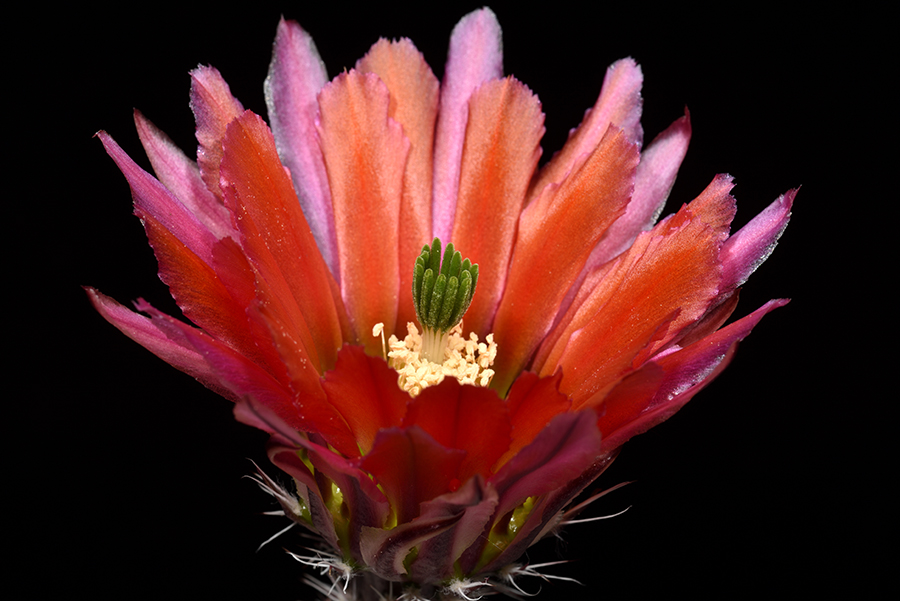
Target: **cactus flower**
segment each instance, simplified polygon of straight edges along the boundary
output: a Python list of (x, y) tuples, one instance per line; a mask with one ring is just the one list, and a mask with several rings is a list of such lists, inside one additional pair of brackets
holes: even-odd
[(104, 131), (97, 135), (126, 178), (165, 283), (190, 324), (164, 314), (139, 300), (134, 311), (89, 288), (95, 308), (114, 326), (164, 360), (235, 403), (236, 418), (270, 433), (269, 458), (291, 478), (287, 488), (260, 471), (259, 483), (277, 498), (286, 517), (320, 537), (319, 553), (298, 552), (297, 559), (325, 571), (330, 581), (313, 585), (326, 594), (374, 598), (401, 593), (419, 599), (474, 597), (492, 587), (502, 592), (531, 570), (515, 563), (528, 547), (564, 523), (573, 500), (609, 465), (625, 441), (670, 417), (725, 367), (738, 344), (769, 311), (788, 302), (777, 299), (724, 326), (737, 305), (739, 288), (771, 251), (787, 223), (795, 191), (787, 192), (735, 234), (729, 232), (735, 209), (730, 176), (718, 175), (694, 200), (657, 222), (692, 133), (687, 113), (644, 146), (640, 121), (642, 72), (627, 58), (608, 67), (598, 101), (559, 153), (538, 170), (544, 119), (538, 99), (522, 82), (503, 74), (500, 26), (489, 8), (466, 15), (452, 32), (444, 78), (440, 83), (410, 40), (380, 41), (351, 69), (330, 80), (310, 36), (294, 22), (280, 21), (265, 89), (269, 121), (243, 108), (214, 67), (192, 71), (191, 104), (197, 123), (198, 157), (194, 163), (139, 112), (134, 120), (156, 177), (139, 168)]

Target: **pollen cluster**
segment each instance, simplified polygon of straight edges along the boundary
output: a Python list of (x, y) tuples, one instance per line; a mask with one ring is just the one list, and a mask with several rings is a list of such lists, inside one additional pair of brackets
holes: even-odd
[[(393, 334), (388, 341), (387, 359), (391, 367), (399, 373), (398, 385), (414, 397), (427, 387), (439, 384), (446, 377), (455, 377), (459, 383), (488, 387), (495, 370), (490, 369), (497, 355), (497, 346), (493, 339), (493, 334), (488, 334), (484, 342), (479, 342), (479, 337), (473, 331), (466, 340), (463, 336), (462, 322), (458, 324), (445, 334), (446, 340), (443, 363), (433, 362), (423, 356), (423, 337), (413, 323), (407, 323), (408, 335), (401, 341)], [(373, 336), (382, 335), (383, 324), (377, 324), (373, 330)]]

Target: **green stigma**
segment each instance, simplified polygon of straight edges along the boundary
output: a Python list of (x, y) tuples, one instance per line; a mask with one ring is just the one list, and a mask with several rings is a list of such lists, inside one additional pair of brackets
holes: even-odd
[(431, 246), (425, 245), (415, 263), (412, 288), (414, 305), (419, 322), (428, 331), (446, 333), (459, 323), (472, 301), (478, 277), (478, 264), (473, 265), (469, 259), (462, 260), (461, 253), (455, 250), (452, 243), (448, 244), (441, 260), (441, 240), (435, 237)]

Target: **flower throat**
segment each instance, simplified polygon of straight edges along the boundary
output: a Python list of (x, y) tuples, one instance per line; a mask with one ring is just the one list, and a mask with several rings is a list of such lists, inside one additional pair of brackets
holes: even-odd
[[(491, 333), (481, 343), (475, 333), (470, 333), (469, 339), (463, 339), (462, 318), (472, 301), (478, 278), (478, 265), (465, 258), (449, 243), (441, 257), (441, 240), (435, 237), (431, 245), (425, 245), (415, 262), (412, 287), (413, 301), (418, 320), (423, 329), (421, 336), (413, 323), (407, 323), (408, 335), (401, 341), (393, 334), (388, 341), (389, 350), (386, 354), (389, 363), (399, 374), (398, 385), (415, 397), (426, 387), (440, 383), (447, 376), (453, 376), (462, 384), (488, 385), (494, 373), (490, 368), (498, 352)], [(373, 330), (373, 336), (383, 335), (383, 324), (378, 323)]]

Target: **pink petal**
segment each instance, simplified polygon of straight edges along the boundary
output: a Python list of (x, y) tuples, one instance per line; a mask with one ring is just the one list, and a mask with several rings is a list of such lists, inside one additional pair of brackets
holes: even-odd
[(486, 81), (499, 78), (503, 76), (501, 28), (495, 14), (487, 7), (465, 15), (454, 28), (450, 41), (444, 79), (441, 85), (440, 110), (435, 137), (434, 162), (433, 233), (445, 243), (456, 240), (450, 240), (455, 215), (460, 176), (460, 168), (469, 110), (469, 100), (476, 88)]
[(720, 255), (723, 265), (723, 290), (732, 289), (743, 284), (749, 277), (768, 257), (774, 249), (779, 238), (787, 226), (791, 213), (791, 209), (797, 190), (792, 190), (777, 199), (725, 242)]
[[(343, 451), (355, 448), (355, 441), (349, 429), (334, 409), (328, 403), (321, 387), (308, 386), (303, 395), (295, 395), (285, 386), (240, 354), (208, 336), (202, 331), (161, 313), (144, 302), (139, 302), (136, 308), (151, 315), (154, 324), (171, 340), (185, 347), (192, 346), (204, 359), (212, 375), (215, 385), (212, 389), (218, 391), (223, 387), (231, 393), (223, 395), (235, 401), (251, 401), (271, 411), (294, 431), (314, 432), (320, 434), (333, 446)], [(201, 379), (202, 384), (209, 386), (206, 381)]]
[[(185, 316), (214, 337), (226, 343), (260, 365), (267, 365), (273, 375), (281, 363), (271, 346), (259, 341), (260, 335), (267, 337), (257, 324), (247, 322), (246, 308), (254, 296), (254, 281), (245, 257), (231, 236), (219, 239), (197, 212), (183, 203), (151, 176), (136, 165), (104, 131), (99, 136), (107, 151), (125, 175), (132, 190), (136, 213), (141, 219), (160, 266), (160, 277), (170, 288), (172, 294)], [(222, 205), (221, 210), (226, 212), (230, 223), (230, 213)]]
[(198, 220), (218, 238), (230, 237), (238, 239), (231, 221), (231, 214), (207, 188), (201, 177), (197, 165), (192, 161), (161, 131), (142, 115), (139, 111), (135, 110), (134, 115), (136, 127), (144, 149), (159, 180)]
[(183, 244), (208, 265), (213, 263), (213, 247), (219, 239), (198, 218), (196, 214), (187, 207), (158, 181), (136, 164), (105, 131), (100, 131), (97, 135), (103, 144), (105, 149), (127, 179), (132, 192), (136, 211), (139, 217), (148, 215), (154, 218)]
[(643, 80), (641, 69), (633, 59), (627, 58), (618, 61), (609, 67), (606, 73), (599, 97), (593, 108), (588, 111), (579, 127), (572, 131), (568, 140), (564, 146), (539, 173), (529, 193), (529, 202), (540, 195), (546, 185), (553, 183), (560, 183), (581, 159), (585, 155), (593, 151), (604, 135), (610, 124), (623, 129), (628, 139), (640, 145), (642, 141), (643, 133), (640, 124), (642, 102), (640, 92)]
[(604, 237), (594, 249), (586, 266), (587, 270), (604, 263), (620, 254), (630, 247), (639, 233), (650, 229), (660, 214), (676, 178), (677, 172), (686, 153), (691, 135), (691, 126), (687, 111), (685, 116), (677, 120), (655, 138), (641, 153), (640, 163), (637, 168), (633, 195), (625, 213), (609, 229)]
[(160, 328), (160, 324), (125, 307), (109, 297), (92, 288), (86, 287), (85, 290), (96, 310), (110, 323), (130, 338), (171, 365), (195, 378), (209, 388), (230, 399), (235, 400), (235, 396), (230, 390), (219, 384), (213, 370), (194, 346), (183, 340), (179, 342), (171, 339)]
[(202, 177), (209, 190), (220, 198), (221, 194), (219, 186), (219, 166), (222, 156), (221, 140), (230, 121), (240, 115), (244, 110), (240, 102), (231, 95), (229, 87), (216, 68), (201, 66), (191, 72), (192, 81), (191, 94), (191, 107), (194, 113), (197, 126), (196, 136), (200, 145), (198, 149), (198, 163)]
[(327, 82), (326, 70), (310, 35), (296, 23), (282, 18), (279, 23), (268, 73), (265, 83), (265, 95), (271, 127), (282, 162), (290, 171), (297, 196), (317, 244), (331, 272), (338, 278), (339, 273), (333, 210), (328, 180), (315, 126), (318, 112), (317, 94)]

